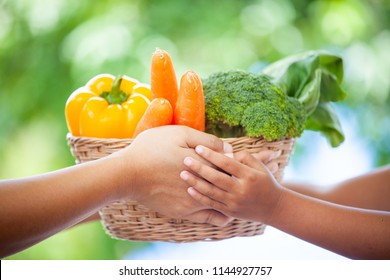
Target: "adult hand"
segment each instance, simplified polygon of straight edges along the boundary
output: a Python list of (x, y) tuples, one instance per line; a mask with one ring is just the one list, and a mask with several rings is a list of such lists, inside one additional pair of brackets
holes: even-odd
[(187, 190), (188, 186), (184, 181), (180, 179), (180, 172), (186, 168), (183, 163), (184, 158), (191, 157), (202, 160), (195, 152), (194, 149), (197, 145), (203, 145), (217, 152), (224, 153), (232, 153), (231, 146), (226, 144), (220, 139), (215, 136), (208, 134), (183, 126), (166, 126), (148, 130), (140, 134), (129, 147), (119, 152), (124, 158), (124, 170), (128, 170), (123, 175), (121, 190), (121, 197), (127, 197), (163, 214), (168, 216), (188, 219), (195, 222), (206, 223), (210, 223), (216, 225), (224, 225), (233, 219), (226, 216), (215, 210), (209, 209), (205, 206), (197, 202), (188, 195)]

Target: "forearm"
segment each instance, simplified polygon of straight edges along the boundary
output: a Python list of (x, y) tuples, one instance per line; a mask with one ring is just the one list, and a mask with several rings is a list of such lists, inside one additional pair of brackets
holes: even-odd
[(299, 238), (350, 258), (367, 259), (386, 259), (390, 258), (390, 212), (367, 210), (338, 205), (306, 196), (290, 190), (284, 189), (280, 200), (273, 215), (267, 223), (270, 225)]
[(387, 166), (349, 180), (343, 181), (333, 186), (321, 187), (305, 183), (291, 182), (284, 182), (283, 185), (288, 188), (299, 193), (316, 198), (338, 204), (361, 208), (388, 211), (390, 211), (390, 200), (387, 198), (390, 197), (390, 166)]
[(21, 179), (10, 180), (0, 182), (0, 194), (2, 201), (0, 208), (0, 256), (2, 257), (24, 249), (56, 233), (85, 219), (116, 198), (116, 188), (120, 181), (112, 181), (115, 176), (107, 176), (108, 172), (114, 173), (118, 162), (112, 158), (108, 158), (101, 160), (87, 163), (38, 176)]
[(390, 211), (390, 166), (386, 166), (375, 170), (366, 174), (344, 181), (330, 189), (326, 194), (326, 197), (333, 202), (352, 206), (361, 208)]
[(100, 218), (100, 216), (98, 212), (97, 212), (93, 214), (84, 219), (77, 224), (78, 225), (84, 224), (89, 222), (98, 221)]

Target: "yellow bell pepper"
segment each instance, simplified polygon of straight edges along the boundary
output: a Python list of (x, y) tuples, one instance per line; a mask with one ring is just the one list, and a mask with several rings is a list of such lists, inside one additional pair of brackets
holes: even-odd
[(108, 74), (102, 74), (94, 77), (84, 86), (73, 92), (68, 99), (65, 108), (65, 115), (69, 131), (75, 136), (80, 136), (104, 138), (132, 138), (135, 129), (139, 121), (150, 103), (151, 93), (149, 86), (129, 77), (123, 75), (116, 78), (112, 75)]

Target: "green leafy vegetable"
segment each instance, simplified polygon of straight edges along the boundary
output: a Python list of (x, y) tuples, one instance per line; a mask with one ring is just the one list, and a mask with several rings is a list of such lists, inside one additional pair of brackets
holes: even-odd
[(324, 51), (311, 51), (288, 57), (272, 64), (265, 68), (261, 73), (272, 77), (272, 82), (280, 86), (287, 95), (296, 98), (305, 108), (308, 117), (305, 129), (313, 130), (321, 132), (329, 141), (333, 147), (340, 145), (344, 140), (344, 135), (338, 117), (333, 108), (331, 102), (336, 102), (342, 100), (346, 97), (346, 92), (342, 89), (341, 85), (343, 78), (343, 63), (340, 57)]

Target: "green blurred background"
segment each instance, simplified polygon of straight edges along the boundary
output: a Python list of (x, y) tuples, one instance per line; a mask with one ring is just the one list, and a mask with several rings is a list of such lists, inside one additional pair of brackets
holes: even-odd
[[(67, 130), (63, 112), (65, 103), (70, 93), (98, 73), (126, 74), (148, 84), (151, 54), (157, 46), (167, 50), (172, 56), (178, 75), (191, 68), (204, 77), (215, 71), (234, 69), (255, 69), (261, 65), (300, 51), (312, 49), (326, 49), (334, 52), (345, 58), (345, 87), (350, 95), (341, 105), (345, 115), (352, 114), (357, 120), (356, 132), (363, 138), (371, 149), (372, 159), (376, 167), (390, 162), (390, 0), (340, 0), (336, 1), (280, 0), (197, 0), (163, 0), (159, 1), (145, 0), (100, 0), (0, 0), (0, 179), (28, 176), (57, 169), (75, 164), (65, 140)], [(148, 245), (146, 243), (117, 241), (107, 236), (99, 223), (91, 223), (65, 231), (8, 259), (116, 259), (124, 257), (126, 253)], [(304, 149), (298, 143), (297, 151), (304, 154)]]

